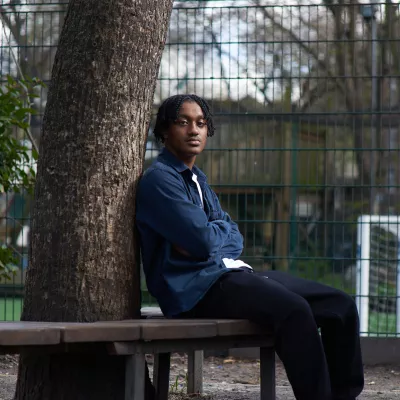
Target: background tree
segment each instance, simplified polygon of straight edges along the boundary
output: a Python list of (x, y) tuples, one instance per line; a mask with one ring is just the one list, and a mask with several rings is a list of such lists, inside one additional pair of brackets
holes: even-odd
[[(50, 70), (56, 49), (67, 6), (66, 0), (53, 0), (49, 3), (38, 2), (14, 0), (3, 1), (0, 7), (0, 11), (2, 19), (12, 43), (19, 47), (19, 64), (24, 75), (33, 76), (40, 76), (44, 79), (50, 79)], [(38, 57), (38, 48), (35, 46), (43, 46), (40, 50), (40, 57)], [(6, 50), (2, 56), (7, 56)], [(2, 68), (7, 67), (4, 64)]]
[[(299, 1), (299, 8), (294, 7), (270, 8), (261, 0), (254, 0), (254, 4), (259, 6), (256, 18), (264, 20), (269, 29), (257, 31), (258, 40), (263, 41), (272, 36), (277, 42), (274, 46), (282, 48), (282, 54), (291, 59), (290, 74), (298, 89), (293, 100), (298, 107), (298, 111), (303, 113), (328, 112), (341, 113), (340, 120), (334, 116), (329, 116), (323, 120), (329, 127), (328, 147), (353, 148), (355, 179), (360, 188), (360, 195), (366, 200), (360, 212), (369, 213), (374, 210), (376, 213), (389, 211), (378, 207), (376, 201), (379, 190), (381, 195), (388, 195), (386, 188), (376, 189), (374, 185), (393, 186), (400, 178), (400, 169), (393, 152), (388, 151), (397, 145), (399, 140), (399, 121), (397, 116), (390, 113), (399, 106), (400, 89), (398, 80), (399, 70), (399, 56), (398, 47), (394, 39), (398, 37), (399, 27), (399, 11), (390, 1), (374, 6), (376, 10), (368, 9), (358, 1), (336, 0), (325, 0), (322, 5), (311, 5), (307, 8)], [(347, 151), (336, 151), (337, 160), (333, 153), (326, 153), (331, 160), (331, 180), (341, 175), (335, 165), (344, 165)], [(376, 27), (377, 35), (373, 43), (373, 23)], [(377, 152), (376, 148), (388, 149)], [(373, 83), (378, 88), (374, 92)]]
[[(384, 149), (395, 148), (400, 140), (398, 132), (399, 120), (393, 112), (399, 104), (400, 90), (398, 78), (399, 72), (399, 49), (395, 39), (399, 36), (400, 18), (398, 7), (390, 1), (375, 6), (374, 19), (368, 16), (365, 6), (358, 1), (344, 0), (326, 0), (321, 3), (307, 4), (300, 0), (292, 7), (273, 5), (267, 0), (251, 0), (253, 7), (228, 7), (232, 4), (227, 1), (227, 7), (203, 8), (194, 9), (189, 3), (182, 3), (176, 17), (185, 22), (186, 30), (178, 27), (170, 32), (171, 51), (164, 56), (176, 67), (173, 73), (177, 76), (177, 85), (204, 90), (204, 81), (194, 79), (195, 75), (213, 76), (212, 88), (206, 87), (206, 92), (218, 98), (240, 100), (250, 91), (258, 101), (281, 112), (289, 112), (282, 103), (282, 97), (289, 86), (292, 92), (291, 101), (297, 112), (306, 114), (302, 121), (331, 127), (327, 130), (328, 147), (341, 149), (326, 153), (330, 161), (330, 183), (343, 179), (343, 165), (353, 165), (356, 183), (363, 189), (361, 193), (366, 201), (362, 211), (370, 214), (372, 205), (368, 198), (377, 196), (374, 185), (396, 186), (400, 179), (400, 168), (393, 151), (374, 151), (373, 146)], [(372, 51), (372, 33), (373, 21), (378, 29), (375, 43), (376, 53)], [(174, 43), (199, 42), (197, 46), (176, 48)], [(340, 118), (336, 115), (329, 115), (323, 118), (311, 114), (320, 112), (341, 113)], [(200, 29), (194, 22), (196, 18), (201, 18), (204, 22)], [(373, 94), (372, 82), (378, 86), (378, 90)], [(380, 188), (382, 195), (389, 190)], [(374, 72), (373, 63), (378, 67)], [(345, 146), (352, 150), (344, 151)], [(232, 91), (232, 86), (238, 87)]]
[[(0, 12), (2, 27), (2, 38), (13, 49), (13, 55), (8, 46), (3, 46), (0, 50), (0, 56), (3, 61), (1, 65), (1, 73), (21, 77), (26, 76), (38, 77), (47, 84), (49, 80), (52, 66), (66, 12), (67, 4), (64, 0), (52, 0), (51, 3), (35, 2), (27, 0), (4, 0), (0, 6)], [(37, 113), (32, 119), (31, 132), (37, 143), (40, 139), (40, 130), (43, 111), (47, 98), (47, 90), (43, 87), (33, 106)]]
[[(15, 80), (11, 76), (7, 76), (7, 80), (0, 89), (0, 196), (12, 193), (32, 193), (34, 184), (35, 174), (35, 170), (32, 164), (37, 158), (37, 152), (31, 142), (24, 140), (28, 133), (30, 125), (30, 118), (34, 111), (31, 107), (32, 105), (32, 98), (36, 96), (34, 91), (38, 86), (42, 86), (41, 82), (36, 79)], [(16, 257), (17, 250), (13, 246), (13, 239), (8, 242), (4, 242), (0, 239), (0, 281), (6, 280), (10, 281), (15, 272), (18, 261)], [(0, 238), (4, 235), (8, 225), (0, 224)]]
[[(349, 0), (327, 0), (320, 3), (306, 3), (300, 0), (290, 6), (273, 4), (268, 0), (249, 0), (252, 6), (238, 7), (230, 1), (214, 7), (192, 8), (184, 2), (181, 6), (179, 16), (186, 29), (177, 26), (170, 34), (171, 60), (176, 69), (165, 69), (169, 76), (162, 82), (187, 88), (195, 88), (209, 98), (215, 98), (227, 105), (222, 113), (238, 111), (265, 114), (266, 122), (256, 128), (254, 138), (266, 138), (258, 147), (281, 148), (276, 165), (282, 166), (281, 170), (274, 168), (279, 181), (274, 193), (285, 192), (286, 201), (276, 201), (288, 211), (279, 216), (278, 220), (289, 220), (289, 208), (301, 194), (313, 196), (311, 186), (321, 187), (318, 193), (318, 208), (312, 218), (317, 220), (354, 222), (358, 215), (374, 213), (398, 213), (400, 209), (400, 164), (395, 150), (400, 142), (398, 109), (400, 105), (399, 66), (399, 47), (395, 39), (399, 37), (400, 19), (398, 7), (389, 1), (375, 5), (375, 10), (365, 8), (371, 5)], [(318, 224), (320, 231), (315, 235), (317, 225), (310, 223), (308, 227), (319, 240), (319, 257), (331, 257), (334, 246), (341, 246), (344, 240), (356, 242), (349, 224)], [(253, 148), (249, 125), (239, 127), (247, 135), (230, 136), (228, 146)], [(213, 151), (211, 155), (220, 175), (226, 153)], [(262, 169), (263, 161), (257, 158), (257, 170), (264, 172), (264, 184), (273, 184)], [(286, 236), (281, 237), (275, 228), (277, 242), (288, 243)], [(296, 162), (298, 166), (298, 176), (293, 180), (292, 167)], [(201, 28), (193, 22), (199, 17), (205, 22)], [(281, 121), (279, 128), (266, 121)], [(279, 134), (283, 141), (273, 141)], [(375, 27), (377, 32), (376, 39), (372, 41)], [(307, 232), (307, 247), (311, 248)], [(243, 161), (234, 164), (244, 167)], [(289, 224), (277, 224), (287, 228)], [(287, 259), (287, 253), (280, 258)], [(292, 242), (297, 242), (293, 234)]]
[[(0, 69), (0, 74), (3, 78), (8, 75), (24, 81), (26, 77), (35, 77), (48, 84), (61, 29), (66, 12), (67, 4), (64, 0), (53, 0), (49, 2), (40, 2), (28, 0), (7, 0), (0, 3), (1, 46), (0, 51), (1, 64)], [(17, 245), (18, 240), (26, 236), (27, 226), (22, 220), (26, 221), (30, 218), (31, 206), (31, 197), (16, 193), (9, 192), (5, 194), (0, 194), (0, 220), (3, 219), (3, 223), (0, 222), (0, 242), (7, 236), (8, 245), (13, 248), (14, 252), (18, 253), (17, 264), (21, 267), (10, 283), (23, 284), (24, 280), (24, 267), (27, 255), (22, 247)], [(30, 96), (32, 101), (29, 106), (33, 112), (29, 119), (29, 125), (30, 139), (27, 134), (25, 142), (33, 140), (37, 145), (40, 141), (40, 135), (43, 113), (47, 98), (47, 88), (44, 84), (35, 87)], [(4, 224), (7, 219), (12, 223)]]
[[(172, 0), (160, 0), (156, 2), (148, 0), (70, 0), (55, 59), (44, 119), (35, 192), (35, 204), (31, 229), (30, 259), (22, 319), (28, 321), (72, 321), (89, 322), (101, 320), (120, 320), (139, 316), (140, 301), (138, 253), (134, 242), (134, 205), (136, 184), (141, 172), (154, 89), (172, 7)], [(123, 399), (123, 360), (102, 355), (80, 357), (72, 355), (43, 356), (21, 356), (16, 395), (16, 399)]]

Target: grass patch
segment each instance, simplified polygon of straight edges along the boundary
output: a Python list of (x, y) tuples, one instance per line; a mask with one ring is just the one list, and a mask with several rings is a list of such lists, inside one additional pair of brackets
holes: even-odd
[[(20, 297), (13, 297), (15, 298), (10, 297), (8, 298), (0, 297), (0, 321), (19, 321), (21, 315), (23, 303), (23, 299)], [(141, 307), (146, 307), (155, 306), (155, 304), (147, 303), (143, 303)]]
[(369, 320), (368, 333), (372, 336), (396, 336), (396, 315), (393, 313), (383, 313), (375, 312), (371, 311), (369, 315)]
[(23, 301), (22, 297), (15, 297), (13, 298), (0, 298), (0, 321), (19, 321), (21, 316)]

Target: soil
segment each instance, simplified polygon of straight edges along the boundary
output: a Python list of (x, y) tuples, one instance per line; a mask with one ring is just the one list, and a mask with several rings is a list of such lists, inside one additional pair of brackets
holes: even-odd
[[(171, 363), (171, 394), (170, 399), (179, 400), (199, 398), (221, 400), (251, 400), (259, 399), (259, 360), (242, 360), (230, 358), (207, 357), (204, 362), (204, 396), (186, 396), (186, 371), (187, 359), (185, 355), (174, 354)], [(400, 400), (400, 359), (397, 366), (366, 366), (365, 371), (365, 389), (359, 400)], [(18, 363), (17, 356), (0, 356), (0, 400), (13, 400)], [(276, 370), (277, 400), (295, 400), (282, 364), (277, 360)], [(153, 362), (152, 357), (148, 356), (148, 361), (151, 373)]]

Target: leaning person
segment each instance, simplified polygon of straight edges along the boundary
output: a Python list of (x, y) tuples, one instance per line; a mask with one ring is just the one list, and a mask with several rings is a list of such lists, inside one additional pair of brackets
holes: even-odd
[(345, 293), (334, 288), (276, 271), (254, 272), (252, 267), (239, 259), (243, 249), (243, 238), (236, 223), (222, 210), (216, 195), (207, 183), (206, 176), (195, 164), (196, 158), (204, 149), (208, 138), (214, 135), (214, 123), (208, 104), (201, 98), (195, 95), (176, 95), (165, 100), (159, 109), (154, 130), (155, 137), (165, 145), (155, 162), (144, 174), (139, 184), (137, 196), (137, 225), (139, 230), (144, 271), (149, 291), (157, 300), (166, 317), (187, 318), (218, 318), (247, 319), (273, 330), (276, 351), (283, 363), (297, 400), (354, 400), (362, 392), (364, 380), (360, 346), (358, 313), (353, 299)]

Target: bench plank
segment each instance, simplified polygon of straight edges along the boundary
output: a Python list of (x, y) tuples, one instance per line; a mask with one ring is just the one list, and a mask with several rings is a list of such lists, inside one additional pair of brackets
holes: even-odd
[(144, 318), (164, 318), (164, 316), (160, 308), (158, 307), (142, 307), (141, 310), (141, 317)]
[[(0, 352), (8, 352), (12, 350), (16, 353), (38, 351), (41, 355), (42, 351), (63, 352), (108, 351), (109, 354), (126, 356), (126, 391), (125, 400), (143, 400), (145, 380), (145, 353), (156, 353), (155, 380), (159, 400), (167, 400), (169, 384), (170, 353), (175, 351), (188, 353), (188, 393), (202, 393), (202, 373), (203, 349), (222, 349), (242, 347), (261, 347), (261, 400), (275, 400), (275, 365), (274, 340), (267, 330), (246, 320), (176, 319), (153, 318), (155, 319), (145, 319), (88, 323), (34, 322), (0, 322)], [(154, 315), (153, 310), (147, 315)]]
[(157, 340), (180, 339), (207, 338), (217, 336), (217, 327), (215, 322), (196, 320), (159, 320), (155, 319), (153, 320), (143, 320), (141, 323), (141, 339), (146, 340)]
[(263, 328), (260, 326), (247, 320), (237, 320), (231, 319), (233, 320), (216, 320), (217, 326), (218, 336), (226, 336), (249, 335), (264, 335), (262, 334), (269, 335), (265, 328)]
[(139, 340), (141, 336), (141, 328), (140, 326), (141, 320), (131, 320), (129, 321), (121, 321), (99, 322), (79, 324), (65, 324), (61, 326), (61, 341), (65, 343), (96, 342), (130, 341)]
[(60, 328), (53, 323), (27, 322), (0, 322), (0, 346), (13, 346), (46, 345), (52, 345), (59, 344), (61, 336), (60, 333)]

